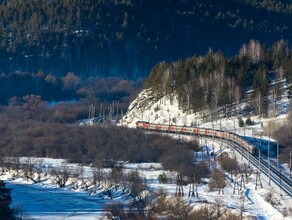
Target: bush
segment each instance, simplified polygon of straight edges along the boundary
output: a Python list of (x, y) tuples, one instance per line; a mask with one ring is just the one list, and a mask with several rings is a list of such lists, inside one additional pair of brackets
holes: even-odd
[(163, 184), (167, 183), (167, 177), (164, 171), (162, 174), (159, 174), (158, 179), (159, 183), (163, 183)]
[(276, 204), (274, 196), (272, 192), (270, 192), (266, 194), (265, 199), (265, 200), (273, 206)]
[(8, 206), (11, 204), (12, 200), (11, 193), (11, 189), (6, 188), (4, 181), (0, 180), (0, 215), (2, 218), (0, 219), (6, 219), (8, 220), (13, 219), (13, 210)]
[(154, 109), (155, 112), (158, 112), (160, 110), (160, 106), (158, 104)]
[(244, 126), (244, 122), (242, 118), (240, 118), (242, 117), (238, 118), (238, 123), (239, 127), (243, 127)]
[(250, 118), (249, 116), (246, 120), (246, 125), (251, 126), (249, 125), (253, 125), (253, 122)]
[(282, 212), (284, 218), (290, 216), (292, 216), (292, 208), (289, 208), (289, 209), (285, 207), (284, 208)]

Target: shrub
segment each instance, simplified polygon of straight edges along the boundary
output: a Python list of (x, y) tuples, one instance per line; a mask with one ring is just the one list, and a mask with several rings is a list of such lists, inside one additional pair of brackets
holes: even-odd
[(155, 112), (158, 112), (160, 110), (160, 106), (158, 104), (154, 109)]
[(246, 125), (251, 126), (249, 125), (253, 125), (253, 122), (250, 118), (249, 116), (246, 120)]
[(270, 192), (266, 194), (265, 199), (265, 200), (271, 204), (273, 206), (276, 204), (273, 193), (271, 192)]
[(0, 211), (1, 219), (13, 219), (13, 210), (8, 206), (11, 204), (12, 200), (11, 193), (11, 189), (7, 188), (6, 187), (4, 181), (0, 180)]
[(158, 179), (159, 183), (163, 183), (163, 184), (167, 183), (167, 177), (164, 171), (162, 174), (159, 174)]
[(243, 127), (244, 126), (244, 122), (242, 118), (240, 118), (242, 117), (238, 118), (238, 123), (239, 127)]

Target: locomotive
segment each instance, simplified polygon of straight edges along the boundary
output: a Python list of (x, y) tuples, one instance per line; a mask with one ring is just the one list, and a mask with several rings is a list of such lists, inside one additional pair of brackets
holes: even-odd
[(242, 137), (241, 136), (231, 132), (229, 132), (207, 128), (193, 127), (184, 126), (170, 125), (156, 124), (144, 121), (137, 121), (136, 124), (136, 128), (138, 129), (151, 130), (149, 131), (160, 132), (173, 133), (191, 135), (210, 137), (218, 139), (222, 139), (236, 143), (238, 145), (243, 148), (251, 154), (255, 156), (256, 156), (260, 153), (259, 152), (258, 148), (251, 144)]

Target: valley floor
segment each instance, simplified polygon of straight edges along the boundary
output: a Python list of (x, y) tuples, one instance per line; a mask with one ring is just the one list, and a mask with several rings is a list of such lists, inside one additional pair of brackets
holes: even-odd
[[(7, 173), (0, 177), (8, 182), (7, 186), (12, 189), (13, 202), (12, 206), (19, 206), (23, 208), (24, 213), (35, 219), (43, 220), (46, 219), (68, 219), (72, 220), (83, 219), (89, 220), (96, 219), (102, 219), (104, 206), (114, 202), (121, 201), (127, 202), (125, 197), (118, 190), (112, 199), (98, 195), (89, 195), (89, 191), (79, 190), (73, 190), (70, 184), (63, 189), (58, 188), (48, 179), (36, 184), (29, 182), (22, 178), (11, 179), (11, 173)], [(244, 197), (244, 216), (251, 217), (262, 220), (265, 219), (269, 220), (292, 219), (292, 217), (284, 217), (282, 213), (285, 207), (288, 208), (292, 207), (292, 198), (284, 194), (279, 196), (280, 189), (274, 185), (268, 186), (268, 179), (262, 176), (263, 188), (255, 191), (255, 177), (253, 173), (244, 190), (233, 194), (233, 189), (234, 185), (229, 180), (224, 190), (224, 194), (219, 195), (217, 191), (210, 192), (207, 184), (200, 184), (198, 187), (199, 198), (188, 198), (189, 186), (184, 186), (184, 190), (185, 194), (184, 199), (195, 208), (206, 204), (210, 204), (220, 200), (223, 206), (231, 210), (238, 212), (242, 204), (242, 197)], [(176, 176), (174, 173), (163, 171), (159, 164), (124, 164), (125, 170), (130, 170), (137, 169), (147, 182), (148, 188), (152, 192), (161, 188), (165, 190), (171, 195), (175, 194), (176, 185), (174, 183), (162, 184), (158, 182), (158, 175), (165, 172), (169, 178), (175, 180)], [(266, 195), (271, 191), (275, 205), (273, 206), (265, 200)], [(90, 172), (90, 167), (85, 167), (85, 178)], [(50, 166), (56, 166), (60, 161), (56, 163), (50, 158)], [(76, 167), (76, 164), (67, 164), (67, 166)], [(218, 150), (219, 145), (215, 143), (215, 150)], [(225, 151), (231, 154), (230, 149), (225, 149)], [(43, 159), (43, 163), (46, 164), (46, 159)]]

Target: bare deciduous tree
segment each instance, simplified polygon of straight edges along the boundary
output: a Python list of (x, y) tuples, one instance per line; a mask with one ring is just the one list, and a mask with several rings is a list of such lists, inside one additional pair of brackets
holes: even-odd
[(52, 170), (51, 173), (54, 177), (54, 182), (59, 186), (57, 187), (63, 188), (67, 185), (66, 184), (68, 181), (71, 175), (71, 172), (67, 166), (63, 166), (61, 167), (57, 167), (57, 168)]
[(222, 194), (224, 193), (223, 189), (225, 186), (225, 177), (223, 172), (218, 169), (216, 169), (212, 172), (211, 177), (209, 184), (209, 190), (212, 191), (216, 189), (217, 189), (219, 194), (222, 193)]
[(192, 86), (190, 81), (186, 83), (183, 85), (183, 94), (185, 95), (187, 102), (187, 113), (189, 113), (190, 109), (190, 101), (192, 90)]
[(145, 189), (146, 191), (146, 185), (143, 180), (140, 176), (138, 172), (139, 171), (131, 171), (127, 176), (128, 186), (131, 192), (132, 197), (137, 200), (141, 200), (142, 198), (142, 193)]
[(78, 76), (73, 72), (68, 72), (66, 76), (62, 78), (62, 81), (65, 89), (69, 90), (72, 89), (76, 89), (80, 86), (81, 82), (81, 80), (79, 76)]
[(253, 101), (254, 106), (256, 111), (256, 114), (260, 116), (261, 118), (262, 114), (263, 101), (263, 97), (260, 91), (256, 91), (255, 97)]
[(192, 208), (180, 197), (175, 197), (167, 196), (165, 192), (166, 191), (161, 190), (163, 191), (158, 192), (157, 197), (154, 201), (154, 203), (151, 212), (159, 215), (160, 216), (166, 216), (171, 218), (172, 219), (191, 219), (190, 217), (192, 212)]
[(239, 53), (239, 54), (242, 58), (242, 56), (247, 56), (248, 54), (248, 48), (246, 44), (243, 44), (243, 45), (240, 50)]
[(277, 73), (278, 73), (277, 76), (278, 74), (277, 79), (277, 80), (281, 82), (282, 83), (284, 78), (285, 72), (284, 68), (281, 66), (280, 66)]
[(102, 169), (98, 168), (99, 167), (94, 167), (92, 170), (92, 180), (94, 187), (94, 192), (95, 194), (97, 190), (97, 186), (98, 188), (101, 184), (103, 180), (104, 181), (105, 174)]
[(169, 90), (170, 88), (169, 87), (170, 81), (171, 83), (170, 76), (171, 78), (170, 70), (168, 67), (163, 73), (161, 82), (164, 94), (164, 97), (168, 95), (170, 91)]
[(228, 100), (231, 104), (231, 107), (233, 107), (233, 99), (235, 95), (234, 96), (235, 90), (235, 81), (233, 77), (228, 77), (227, 80), (228, 90), (227, 94), (228, 92)]
[(44, 109), (44, 105), (41, 99), (41, 96), (39, 96), (31, 94), (23, 97), (24, 104), (23, 102), (22, 108), (27, 115), (30, 120), (33, 120), (39, 118), (42, 110)]
[(22, 164), (22, 168), (24, 173), (23, 172), (25, 179), (26, 177), (27, 182), (30, 179), (31, 180), (35, 183), (37, 182), (34, 178), (34, 164), (32, 162), (31, 158), (28, 158), (25, 164)]
[(220, 162), (222, 169), (223, 169), (227, 172), (231, 174), (231, 181), (233, 181), (233, 177), (232, 176), (235, 171), (237, 171), (238, 167), (238, 164), (235, 158), (231, 158), (227, 156), (228, 157), (226, 157), (222, 160), (220, 160)]
[(114, 166), (113, 166), (111, 170), (110, 177), (109, 177), (111, 182), (114, 186), (118, 186), (118, 185), (124, 177), (124, 171), (122, 166), (118, 165)]
[(251, 59), (254, 64), (258, 63), (259, 61), (263, 59), (264, 51), (262, 46), (259, 41), (257, 41), (253, 39), (252, 39), (249, 44), (248, 53)]
[(212, 79), (209, 77), (205, 78), (201, 75), (200, 74), (199, 79), (200, 87), (203, 88), (203, 92), (204, 96), (205, 106), (209, 105), (208, 104), (208, 93), (209, 95)]
[(235, 85), (234, 93), (233, 93), (236, 104), (238, 110), (237, 110), (238, 112), (238, 116), (241, 110), (240, 104), (241, 100), (241, 88), (237, 85)]
[[(219, 69), (221, 70), (215, 72), (213, 75), (213, 88), (212, 92), (213, 102), (213, 115), (216, 112), (218, 107), (221, 94), (221, 90), (223, 89), (224, 81), (224, 73), (225, 69), (223, 68)], [(215, 118), (217, 118), (217, 114), (215, 114)]]

